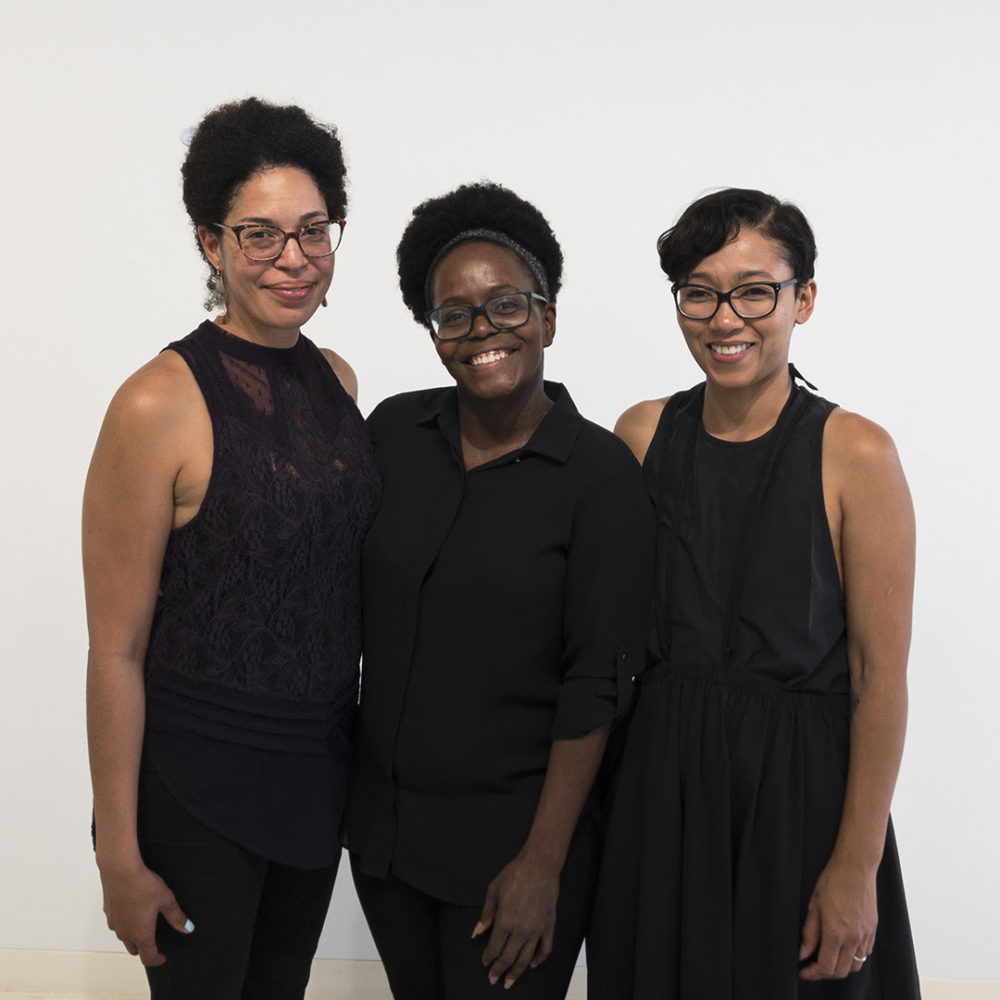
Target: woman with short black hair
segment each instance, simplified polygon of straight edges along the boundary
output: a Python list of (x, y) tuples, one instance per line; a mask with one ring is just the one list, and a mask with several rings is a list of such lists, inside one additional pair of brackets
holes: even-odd
[(398, 248), (399, 275), (405, 303), (426, 329), (455, 386), (403, 394), (384, 401), (368, 418), (384, 493), (364, 553), (364, 674), (356, 772), (345, 829), (359, 896), (397, 1000), (468, 1000), (493, 996), (499, 981), (525, 998), (564, 998), (587, 924), (597, 864), (597, 821), (592, 786), (611, 723), (629, 698), (645, 631), (653, 522), (637, 464), (619, 440), (579, 415), (564, 387), (543, 379), (544, 352), (553, 341), (563, 253), (546, 220), (535, 207), (499, 185), (484, 183), (464, 187), (418, 206)]
[(882, 428), (807, 391), (788, 356), (793, 329), (810, 318), (816, 298), (814, 234), (800, 209), (757, 190), (725, 189), (695, 201), (657, 242), (661, 266), (671, 281), (680, 332), (706, 380), (692, 389), (638, 404), (621, 415), (616, 430), (644, 465), (647, 487), (659, 514), (653, 625), (644, 675), (614, 795), (593, 926), (588, 941), (588, 986), (593, 1000), (680, 1000), (686, 998), (916, 1000), (919, 988), (889, 808), (903, 746), (914, 561), (914, 520), (910, 496), (893, 442)]

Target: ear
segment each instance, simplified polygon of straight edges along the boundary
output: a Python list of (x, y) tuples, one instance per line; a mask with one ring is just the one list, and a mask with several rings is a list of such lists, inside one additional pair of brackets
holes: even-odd
[(556, 307), (554, 303), (550, 302), (545, 305), (543, 312), (543, 322), (544, 326), (543, 343), (544, 348), (550, 346), (554, 339), (556, 330)]
[(817, 290), (815, 279), (797, 286), (796, 311), (795, 323), (800, 324), (806, 322), (810, 317), (813, 311)]
[(221, 271), (223, 263), (218, 231), (209, 226), (198, 226), (197, 231), (198, 237), (204, 253), (210, 263), (216, 270)]

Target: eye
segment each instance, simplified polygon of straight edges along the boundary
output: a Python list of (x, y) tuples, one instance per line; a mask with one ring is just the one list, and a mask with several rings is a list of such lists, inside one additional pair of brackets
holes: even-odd
[(522, 295), (508, 295), (498, 296), (490, 300), (490, 312), (499, 317), (507, 317), (518, 314), (524, 310), (525, 304)]
[(265, 227), (255, 227), (242, 230), (241, 235), (242, 243), (257, 247), (264, 247), (272, 245), (281, 239), (281, 235), (275, 230)]
[(687, 303), (702, 303), (714, 300), (716, 296), (714, 291), (696, 286), (686, 286), (680, 289), (680, 295), (683, 301)]
[(734, 290), (734, 294), (739, 300), (746, 301), (757, 302), (767, 300), (774, 296), (773, 288), (767, 284), (749, 284), (738, 287)]
[(443, 327), (452, 328), (463, 326), (468, 322), (470, 313), (467, 307), (456, 306), (454, 307), (446, 307), (438, 311), (440, 325)]
[(313, 223), (308, 226), (303, 228), (300, 233), (300, 238), (308, 241), (312, 243), (317, 243), (326, 241), (329, 235), (329, 223)]

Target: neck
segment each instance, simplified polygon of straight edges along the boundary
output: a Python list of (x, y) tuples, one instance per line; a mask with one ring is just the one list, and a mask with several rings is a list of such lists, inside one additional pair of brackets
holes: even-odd
[(735, 390), (721, 387), (709, 380), (706, 385), (702, 421), (706, 431), (714, 437), (732, 441), (748, 441), (760, 436), (774, 427), (792, 389), (792, 378), (786, 366), (780, 374), (768, 383)]
[(230, 334), (241, 339), (266, 347), (279, 348), (285, 348), (294, 347), (299, 337), (301, 331), (297, 328), (282, 328), (260, 327), (255, 324), (244, 324), (227, 311), (214, 319), (214, 323), (221, 329)]
[(525, 445), (553, 405), (539, 382), (536, 388), (523, 396), (506, 396), (495, 399), (483, 399), (469, 396), (458, 389), (458, 408), (463, 454), (467, 469), (482, 464)]

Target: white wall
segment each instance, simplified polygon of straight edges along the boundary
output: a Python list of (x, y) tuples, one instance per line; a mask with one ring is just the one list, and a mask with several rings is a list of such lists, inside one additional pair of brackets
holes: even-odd
[[(111, 949), (88, 843), (89, 797), (82, 708), (86, 641), (78, 553), (79, 499), (87, 462), (108, 398), (126, 374), (199, 322), (203, 276), (179, 202), (180, 133), (216, 102), (252, 94), (298, 103), (340, 126), (351, 162), (352, 202), (331, 301), (307, 332), (347, 356), (360, 374), (364, 411), (388, 393), (443, 380), (426, 335), (406, 316), (394, 284), (394, 246), (414, 204), (464, 181), (490, 176), (541, 205), (563, 242), (568, 268), (548, 374), (569, 384), (583, 412), (608, 425), (627, 404), (698, 381), (675, 325), (653, 243), (688, 201), (715, 185), (758, 186), (801, 204), (821, 242), (817, 314), (796, 336), (793, 359), (824, 394), (887, 425), (897, 440), (916, 499), (920, 540), (909, 742), (894, 809), (922, 973), (927, 976), (1000, 978), (996, 894), (998, 820), (995, 718), (1000, 696), (995, 647), (1000, 543), (992, 501), (1000, 492), (994, 425), (998, 270), (996, 7), (990, 0), (748, 3), (608, 1), (269, 2), (42, 2), (3, 12), (3, 234), (3, 502), (0, 592), (3, 693), (0, 699), (0, 948)], [(342, 878), (321, 951), (323, 957), (373, 955), (348, 879)]]

